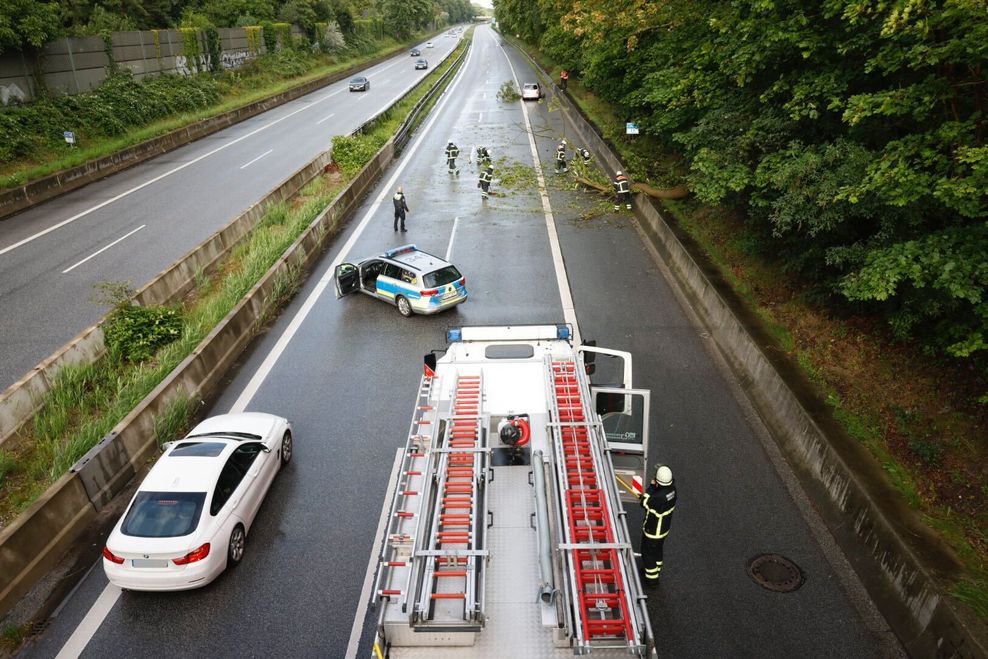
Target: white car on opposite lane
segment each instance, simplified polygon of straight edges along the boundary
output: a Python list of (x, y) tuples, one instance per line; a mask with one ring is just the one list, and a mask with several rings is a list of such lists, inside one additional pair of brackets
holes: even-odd
[(199, 423), (184, 439), (166, 443), (164, 454), (151, 469), (108, 538), (103, 551), (103, 567), (109, 581), (124, 589), (148, 591), (186, 590), (204, 586), (243, 559), (247, 535), (275, 475), (291, 460), (293, 451), (292, 426), (285, 418), (263, 413), (241, 413), (216, 416)]

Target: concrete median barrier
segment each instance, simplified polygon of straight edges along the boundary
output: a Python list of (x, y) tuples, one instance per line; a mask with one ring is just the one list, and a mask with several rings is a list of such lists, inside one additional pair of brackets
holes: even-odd
[[(910, 656), (988, 657), (988, 630), (969, 608), (945, 595), (962, 569), (957, 558), (907, 504), (867, 449), (846, 434), (794, 364), (702, 253), (692, 240), (665, 216), (659, 202), (644, 195), (635, 195), (633, 214), (673, 275), (677, 286), (711, 334), (712, 339), (730, 367), (868, 591)], [(569, 131), (588, 147), (609, 173), (627, 169), (602, 134), (529, 57), (557, 98)]]

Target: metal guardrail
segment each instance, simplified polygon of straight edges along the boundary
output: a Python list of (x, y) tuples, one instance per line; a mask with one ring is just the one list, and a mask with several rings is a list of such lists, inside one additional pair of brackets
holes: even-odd
[[(394, 137), (395, 153), (398, 154), (406, 146), (411, 134), (411, 128), (426, 103), (433, 98), (446, 80), (458, 70), (458, 66), (464, 59), (472, 44), (472, 34), (471, 40), (446, 72), (436, 80), (428, 92), (416, 104), (396, 132)], [(379, 119), (388, 113), (396, 106), (404, 100), (406, 94), (396, 100), (391, 104), (374, 115), (357, 127), (351, 134), (361, 134), (375, 123)], [(440, 61), (440, 65), (445, 62), (455, 49)]]
[(457, 72), (472, 46), (472, 33), (471, 40), (453, 63), (436, 82), (425, 96), (418, 101), (396, 132), (394, 139), (396, 153), (400, 153), (407, 144), (410, 138), (413, 126), (422, 110), (429, 101), (436, 96), (440, 89), (445, 90), (444, 82)]

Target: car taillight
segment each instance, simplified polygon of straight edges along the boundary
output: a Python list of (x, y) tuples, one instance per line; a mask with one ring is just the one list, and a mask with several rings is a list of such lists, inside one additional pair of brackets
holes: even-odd
[(110, 551), (105, 545), (102, 552), (104, 558), (116, 564), (123, 564), (125, 559), (117, 556)]
[(430, 289), (426, 290), (423, 290), (421, 294), (424, 296), (431, 296), (439, 294), (439, 290), (437, 289)]
[(202, 560), (208, 556), (210, 549), (210, 543), (205, 543), (196, 549), (184, 556), (184, 557), (172, 559), (176, 565), (184, 565)]
[(464, 277), (463, 276), (459, 282), (461, 286), (465, 286), (466, 282), (466, 278)]

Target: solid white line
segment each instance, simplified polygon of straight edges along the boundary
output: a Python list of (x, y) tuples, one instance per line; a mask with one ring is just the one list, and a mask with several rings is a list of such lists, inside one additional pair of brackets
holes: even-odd
[(68, 268), (62, 271), (62, 275), (69, 272), (105, 251), (116, 245), (132, 235), (146, 227), (146, 225), (142, 225), (107, 245)]
[(317, 125), (321, 124), (335, 116), (335, 113), (332, 113), (317, 121), (316, 124)]
[[(574, 334), (573, 339), (574, 345), (581, 345), (581, 338), (573, 300), (552, 211), (549, 198), (527, 107), (524, 101), (518, 101), (521, 103), (534, 166), (544, 213), (560, 298), (563, 308), (564, 320), (572, 325)], [(514, 69), (503, 46), (498, 45), (505, 57), (511, 70), (516, 86), (521, 87)]]
[(257, 392), (326, 288), (334, 279), (334, 273), (337, 266), (342, 263), (377, 211), (385, 197), (389, 195), (399, 177), (411, 160), (411, 156), (417, 151), (435, 123), (449, 99), (453, 97), (453, 91), (462, 80), (471, 61), (474, 50), (472, 47), (467, 58), (435, 108), (433, 113), (415, 142), (406, 152), (390, 178), (384, 186), (336, 257), (321, 276), (316, 286), (306, 299), (231, 408), (230, 412), (242, 412)]
[(84, 618), (63, 646), (55, 659), (75, 659), (80, 656), (103, 622), (122, 593), (120, 588), (112, 584), (107, 584), (100, 596), (91, 607)]
[[(376, 550), (381, 545), (386, 525), (390, 504), (387, 494), (383, 500), (381, 512), (361, 591), (360, 597), (352, 626), (347, 649), (345, 655), (346, 659), (352, 659), (356, 657), (360, 638), (363, 626), (363, 614), (364, 604), (369, 602), (372, 595), (371, 590), (378, 561), (379, 555)], [(401, 464), (403, 449), (398, 447), (385, 493), (395, 492), (397, 483), (398, 475)]]
[(244, 164), (239, 168), (242, 170), (269, 154), (273, 152), (273, 149), (269, 149), (269, 150), (253, 159)]
[(478, 124), (482, 123), (483, 117), (483, 112), (479, 112), (478, 120)]
[(458, 216), (454, 218), (453, 228), (452, 228), (449, 241), (444, 260), (448, 262), (452, 253), (453, 245), (459, 218)]

